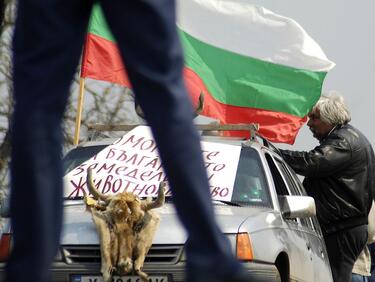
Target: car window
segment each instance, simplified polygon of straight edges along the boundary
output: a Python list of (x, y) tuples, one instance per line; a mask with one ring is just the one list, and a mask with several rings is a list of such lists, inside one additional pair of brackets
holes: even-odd
[(65, 175), (78, 166), (84, 162), (92, 157), (106, 147), (108, 145), (97, 145), (99, 146), (79, 147), (78, 147), (70, 151), (64, 156), (63, 161), (63, 175)]
[(231, 201), (234, 202), (239, 203), (242, 205), (255, 205), (260, 206), (271, 207), (271, 204), (268, 186), (266, 180), (265, 174), (261, 160), (258, 152), (254, 148), (248, 147), (243, 147), (241, 151), (232, 197)]
[(289, 188), (290, 194), (295, 195), (301, 195), (295, 183), (293, 178), (290, 175), (284, 163), (280, 160), (276, 158), (275, 157), (275, 162), (277, 166), (282, 173), (287, 184)]
[[(293, 194), (293, 193), (287, 185), (285, 181), (288, 181), (286, 177), (281, 175), (281, 171), (284, 175), (286, 173), (285, 172), (279, 160), (277, 158), (276, 160), (276, 164), (275, 162), (271, 155), (267, 153), (265, 153), (266, 159), (270, 168), (274, 183), (276, 191), (276, 193), (280, 196), (294, 195)], [(287, 219), (287, 221), (291, 222), (294, 224), (301, 224), (300, 220), (295, 218), (293, 219)], [(285, 178), (286, 180), (283, 179)]]
[(277, 194), (281, 196), (284, 195), (290, 195), (290, 193), (281, 175), (274, 162), (272, 157), (267, 153), (266, 152), (265, 156), (271, 172), (273, 179), (276, 191)]

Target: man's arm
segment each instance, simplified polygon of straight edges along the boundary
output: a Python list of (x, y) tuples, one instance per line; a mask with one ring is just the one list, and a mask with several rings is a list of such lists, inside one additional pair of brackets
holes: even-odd
[(311, 177), (323, 177), (334, 173), (349, 165), (352, 157), (351, 149), (349, 143), (344, 139), (339, 137), (335, 137), (320, 145), (308, 152), (299, 151), (281, 150), (280, 151), (285, 161), (300, 175)]

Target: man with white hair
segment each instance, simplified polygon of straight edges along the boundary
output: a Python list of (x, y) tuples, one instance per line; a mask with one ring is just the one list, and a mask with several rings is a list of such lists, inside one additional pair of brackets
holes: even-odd
[(309, 119), (308, 125), (314, 137), (318, 139), (320, 144), (312, 150), (307, 152), (301, 152), (286, 150), (280, 150), (285, 161), (299, 174), (305, 176), (303, 183), (307, 193), (315, 199), (317, 214), (323, 233), (331, 266), (334, 281), (345, 282), (350, 282), (353, 265), (366, 244), (367, 238), (367, 218), (373, 198), (375, 162), (375, 157), (371, 144), (361, 132), (349, 124), (351, 117), (342, 96), (336, 95), (323, 95), (308, 115)]

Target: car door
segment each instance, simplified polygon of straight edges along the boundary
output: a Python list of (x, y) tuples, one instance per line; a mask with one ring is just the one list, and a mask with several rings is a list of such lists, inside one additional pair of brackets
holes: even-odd
[[(328, 256), (326, 251), (324, 239), (316, 216), (309, 218), (300, 219), (304, 232), (306, 239), (309, 244), (310, 249), (310, 253), (313, 265), (314, 272), (313, 273), (314, 281), (332, 281), (331, 271), (330, 269)], [(302, 195), (307, 195), (307, 194), (303, 186), (295, 172), (288, 165), (284, 163), (284, 165), (289, 175), (291, 184), (295, 190), (297, 194)]]
[[(314, 276), (313, 257), (310, 244), (305, 233), (305, 229), (301, 220), (299, 219), (285, 219), (285, 238), (283, 238), (289, 252), (290, 270), (290, 275), (291, 281), (302, 281), (311, 282), (315, 281)], [(266, 152), (265, 156), (272, 175), (276, 191), (278, 196), (289, 195), (297, 195), (293, 188), (282, 160), (277, 156), (272, 155)]]

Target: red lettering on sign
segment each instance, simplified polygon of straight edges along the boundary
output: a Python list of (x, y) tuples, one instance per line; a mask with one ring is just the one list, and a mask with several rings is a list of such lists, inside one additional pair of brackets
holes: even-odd
[(118, 161), (125, 161), (127, 158), (126, 151), (125, 150), (121, 150), (120, 149), (121, 153), (117, 158)]
[(217, 172), (223, 169), (224, 167), (225, 169), (225, 164), (218, 164), (212, 169), (216, 172)]
[(125, 174), (125, 176), (130, 177), (135, 179), (137, 175), (138, 171), (137, 167), (136, 169), (131, 170), (129, 173)]
[(73, 185), (74, 189), (68, 197), (68, 198), (73, 197), (77, 197), (84, 194), (83, 189), (84, 191), (84, 186), (86, 183), (86, 181), (82, 179), (84, 178), (82, 177), (81, 176), (78, 183), (74, 182), (74, 180), (70, 180), (70, 183)]
[(74, 170), (75, 173), (72, 175), (75, 176), (80, 175), (78, 174), (85, 172), (83, 171), (87, 171), (86, 170), (84, 167), (87, 165), (84, 163), (80, 165), (76, 168)]
[(148, 171), (141, 173), (140, 178), (142, 181), (147, 181), (149, 176), (154, 172), (152, 171)]
[(115, 166), (115, 164), (113, 164), (109, 166), (107, 166), (107, 163), (103, 163), (101, 167), (99, 167), (99, 169), (97, 171), (98, 173), (102, 170), (106, 171), (107, 173), (111, 173)]
[(134, 165), (135, 165), (135, 164), (137, 160), (138, 154), (136, 153), (130, 157), (127, 161), (126, 163), (130, 163)]
[(208, 180), (211, 181), (211, 180), (214, 176), (213, 172), (212, 174), (211, 174), (208, 176)]
[(228, 188), (214, 187), (210, 186), (211, 190), (211, 196), (214, 197), (218, 196), (223, 197), (227, 196), (229, 194), (229, 190)]
[(113, 182), (112, 187), (112, 192), (115, 193), (119, 192), (121, 188), (122, 184), (122, 179), (117, 179)]
[(88, 169), (92, 168), (90, 169), (95, 170), (99, 163), (94, 163), (90, 165), (89, 165), (87, 169)]
[(73, 172), (72, 176), (76, 176), (87, 171), (87, 169), (92, 168), (94, 170), (98, 164), (99, 163), (94, 163), (90, 165), (86, 168), (84, 168), (88, 165), (85, 163), (83, 163), (73, 170), (74, 174)]
[(150, 181), (153, 180), (158, 180), (159, 182), (163, 180), (164, 173), (162, 172), (158, 172), (160, 173), (157, 173), (149, 179)]
[(108, 193), (111, 189), (111, 181), (113, 180), (113, 176), (112, 175), (108, 175), (104, 182), (104, 184), (102, 188), (102, 192), (103, 194)]
[(218, 187), (214, 187), (211, 192), (211, 196), (214, 197), (216, 197), (219, 193), (219, 189), (221, 188)]
[(158, 164), (158, 158), (154, 158), (154, 159), (147, 163), (145, 166), (146, 167), (150, 166), (155, 169), (155, 168)]
[(220, 192), (219, 193), (220, 196), (222, 197), (226, 197), (229, 193), (229, 189), (227, 188), (222, 188)]
[(214, 151), (212, 152), (208, 152), (206, 156), (207, 159), (210, 160), (215, 157), (217, 157), (220, 152), (218, 151)]
[(140, 138), (135, 140), (136, 136), (135, 135), (131, 135), (128, 139), (121, 143), (120, 145), (124, 145), (128, 143), (129, 142), (134, 145), (131, 146), (134, 148), (138, 145), (139, 145), (142, 140), (144, 140), (144, 137), (140, 137)]
[(142, 193), (146, 187), (148, 185), (145, 185), (141, 186), (140, 184), (136, 184), (136, 185), (131, 192), (137, 195), (142, 194)]
[(139, 165), (147, 158), (152, 158), (149, 156), (144, 156), (146, 155), (142, 156), (141, 158), (137, 164), (138, 165)]
[(116, 154), (115, 150), (117, 149), (111, 148), (110, 148), (107, 154), (106, 159), (108, 159), (113, 158)]
[(120, 167), (116, 167), (115, 171), (113, 172), (118, 175), (122, 174), (122, 172), (124, 172), (129, 168), (126, 166), (118, 166)]
[(141, 150), (146, 151), (144, 150), (149, 150), (155, 146), (155, 142), (151, 139), (147, 140), (145, 140), (141, 145), (141, 147), (140, 145)]
[(155, 194), (157, 190), (157, 186), (155, 185), (152, 185), (148, 186), (145, 190), (145, 195), (151, 195)]

